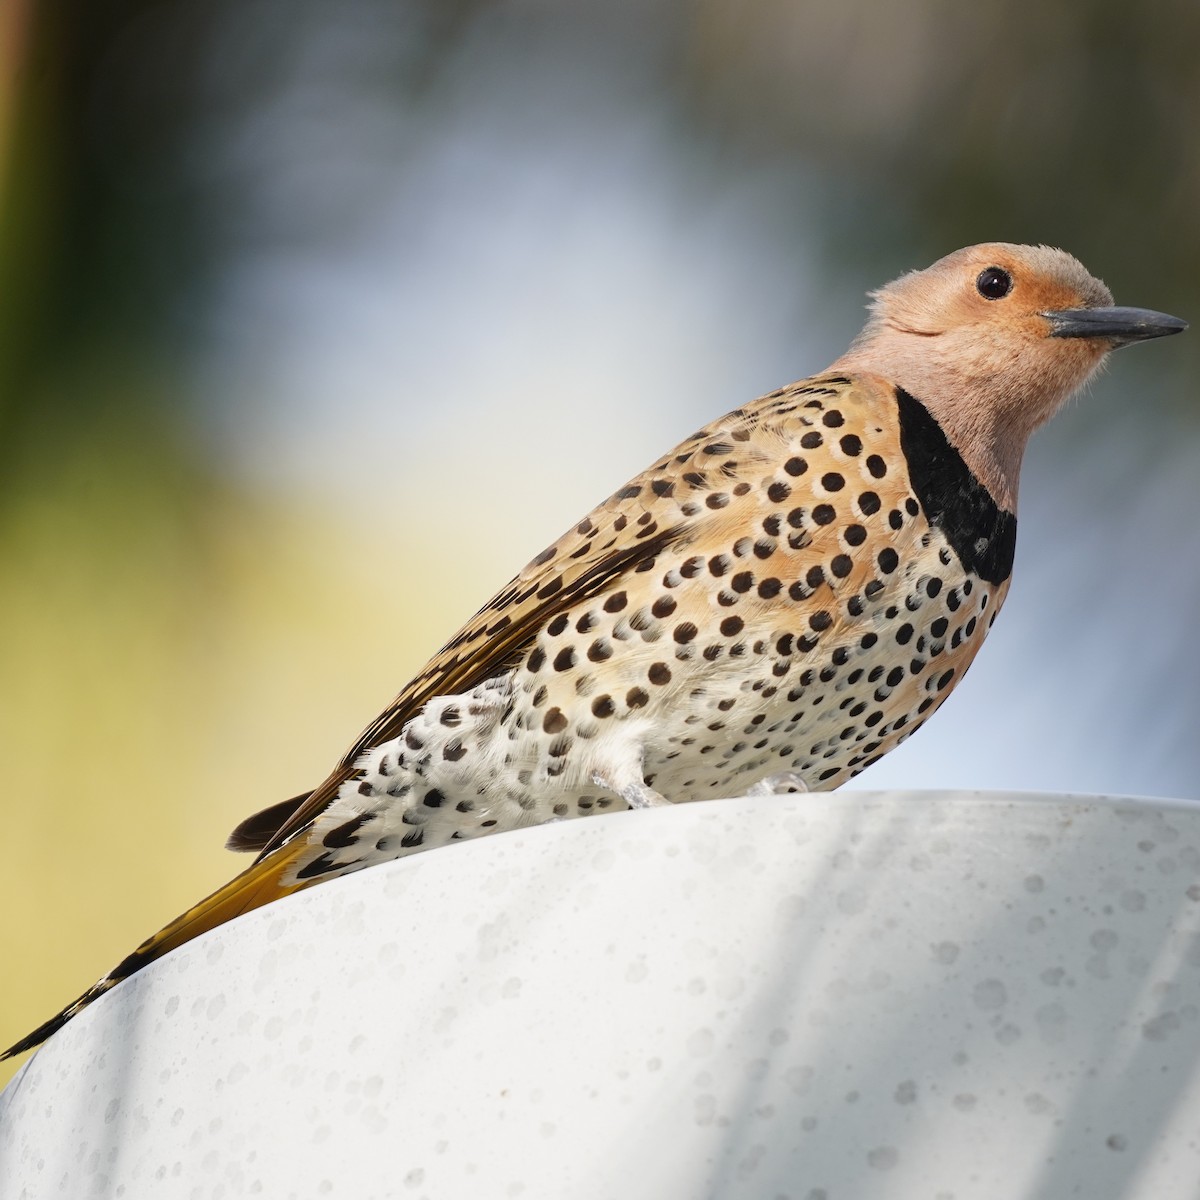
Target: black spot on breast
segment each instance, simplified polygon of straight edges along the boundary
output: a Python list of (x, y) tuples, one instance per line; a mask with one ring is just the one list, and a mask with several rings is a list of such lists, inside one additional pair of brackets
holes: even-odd
[(297, 879), (310, 879), (349, 864), (336, 862), (328, 853), (322, 853), (320, 856), (304, 867), (297, 871)]
[[(649, 614), (643, 609), (639, 609), (630, 615), (628, 621), (631, 628), (639, 632), (642, 632), (652, 627), (653, 621)], [(620, 637), (619, 630), (615, 635)]]
[(631, 499), (637, 497), (642, 490), (640, 486), (635, 484), (630, 484), (615, 493), (615, 498), (619, 500)]
[(803, 474), (807, 469), (807, 463), (802, 457), (794, 456), (785, 461), (784, 470), (790, 475), (797, 477)]
[(823, 442), (823, 436), (818, 432), (812, 431), (803, 435), (800, 441), (801, 446), (806, 449), (815, 449), (821, 446)]
[(544, 732), (552, 734), (560, 733), (567, 728), (568, 720), (564, 713), (557, 707), (553, 707), (546, 711), (542, 724)]
[(547, 634), (551, 636), (558, 636), (566, 629), (569, 622), (569, 617), (565, 612), (555, 617), (547, 626)]
[(358, 834), (363, 825), (374, 819), (376, 815), (374, 812), (365, 813), (346, 822), (329, 831), (322, 839), (323, 846), (332, 849), (346, 848), (357, 841)]
[(599, 662), (606, 661), (613, 654), (611, 643), (606, 639), (602, 638), (598, 638), (588, 647), (587, 656), (592, 662)]

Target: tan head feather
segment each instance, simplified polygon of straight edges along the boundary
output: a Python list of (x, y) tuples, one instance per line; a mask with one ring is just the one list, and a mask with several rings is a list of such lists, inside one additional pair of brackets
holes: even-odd
[(836, 370), (874, 373), (910, 392), (930, 410), (977, 477), (1002, 507), (1015, 511), (1020, 464), (1027, 440), (1095, 371), (1116, 342), (1099, 337), (1053, 337), (1053, 323), (1043, 314), (1054, 311), (1105, 308), (1113, 303), (1110, 291), (1071, 255), (1051, 247), (990, 242), (956, 251), (923, 270), (907, 273), (874, 293), (870, 319), (848, 352), (832, 366)]

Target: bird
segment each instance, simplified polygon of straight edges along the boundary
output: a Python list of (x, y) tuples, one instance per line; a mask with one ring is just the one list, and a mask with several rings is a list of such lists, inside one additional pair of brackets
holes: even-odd
[(704, 426), (606, 499), (538, 555), (453, 636), (358, 738), (318, 788), (249, 816), (229, 835), (228, 848), (257, 853), (253, 865), (147, 940), (71, 1004), (0, 1055), (4, 1059), (40, 1044), (95, 999), (164, 954), (246, 911), (357, 869), (455, 842), (555, 820), (732, 795), (816, 792), (837, 789), (924, 726), (966, 674), (1008, 595), (1015, 550), (1019, 472), (1028, 438), (1080, 390), (1114, 348), (1184, 331), (1186, 322), (1156, 311), (1115, 306), (1109, 289), (1062, 249), (995, 242), (960, 249), (873, 292), (866, 327), (828, 370), (758, 398)]

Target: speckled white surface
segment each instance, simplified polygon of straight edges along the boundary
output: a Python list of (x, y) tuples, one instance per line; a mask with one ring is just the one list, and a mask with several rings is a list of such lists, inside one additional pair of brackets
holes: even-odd
[(734, 1198), (745, 1200), (1195, 1198), (1200, 1180), (1200, 806), (1087, 798), (845, 794), (727, 801), (591, 818), (432, 852), (320, 886), (219, 929), (116, 989), (50, 1041), (0, 1096), (0, 1197), (17, 1198), (425, 1197)]

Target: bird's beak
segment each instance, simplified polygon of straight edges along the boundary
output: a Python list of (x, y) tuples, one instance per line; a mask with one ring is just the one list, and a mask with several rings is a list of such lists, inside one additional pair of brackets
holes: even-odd
[(1146, 309), (1116, 306), (1048, 311), (1039, 314), (1051, 324), (1048, 336), (1063, 338), (1092, 338), (1110, 340), (1116, 347), (1181, 332), (1188, 328), (1187, 322), (1173, 316)]

